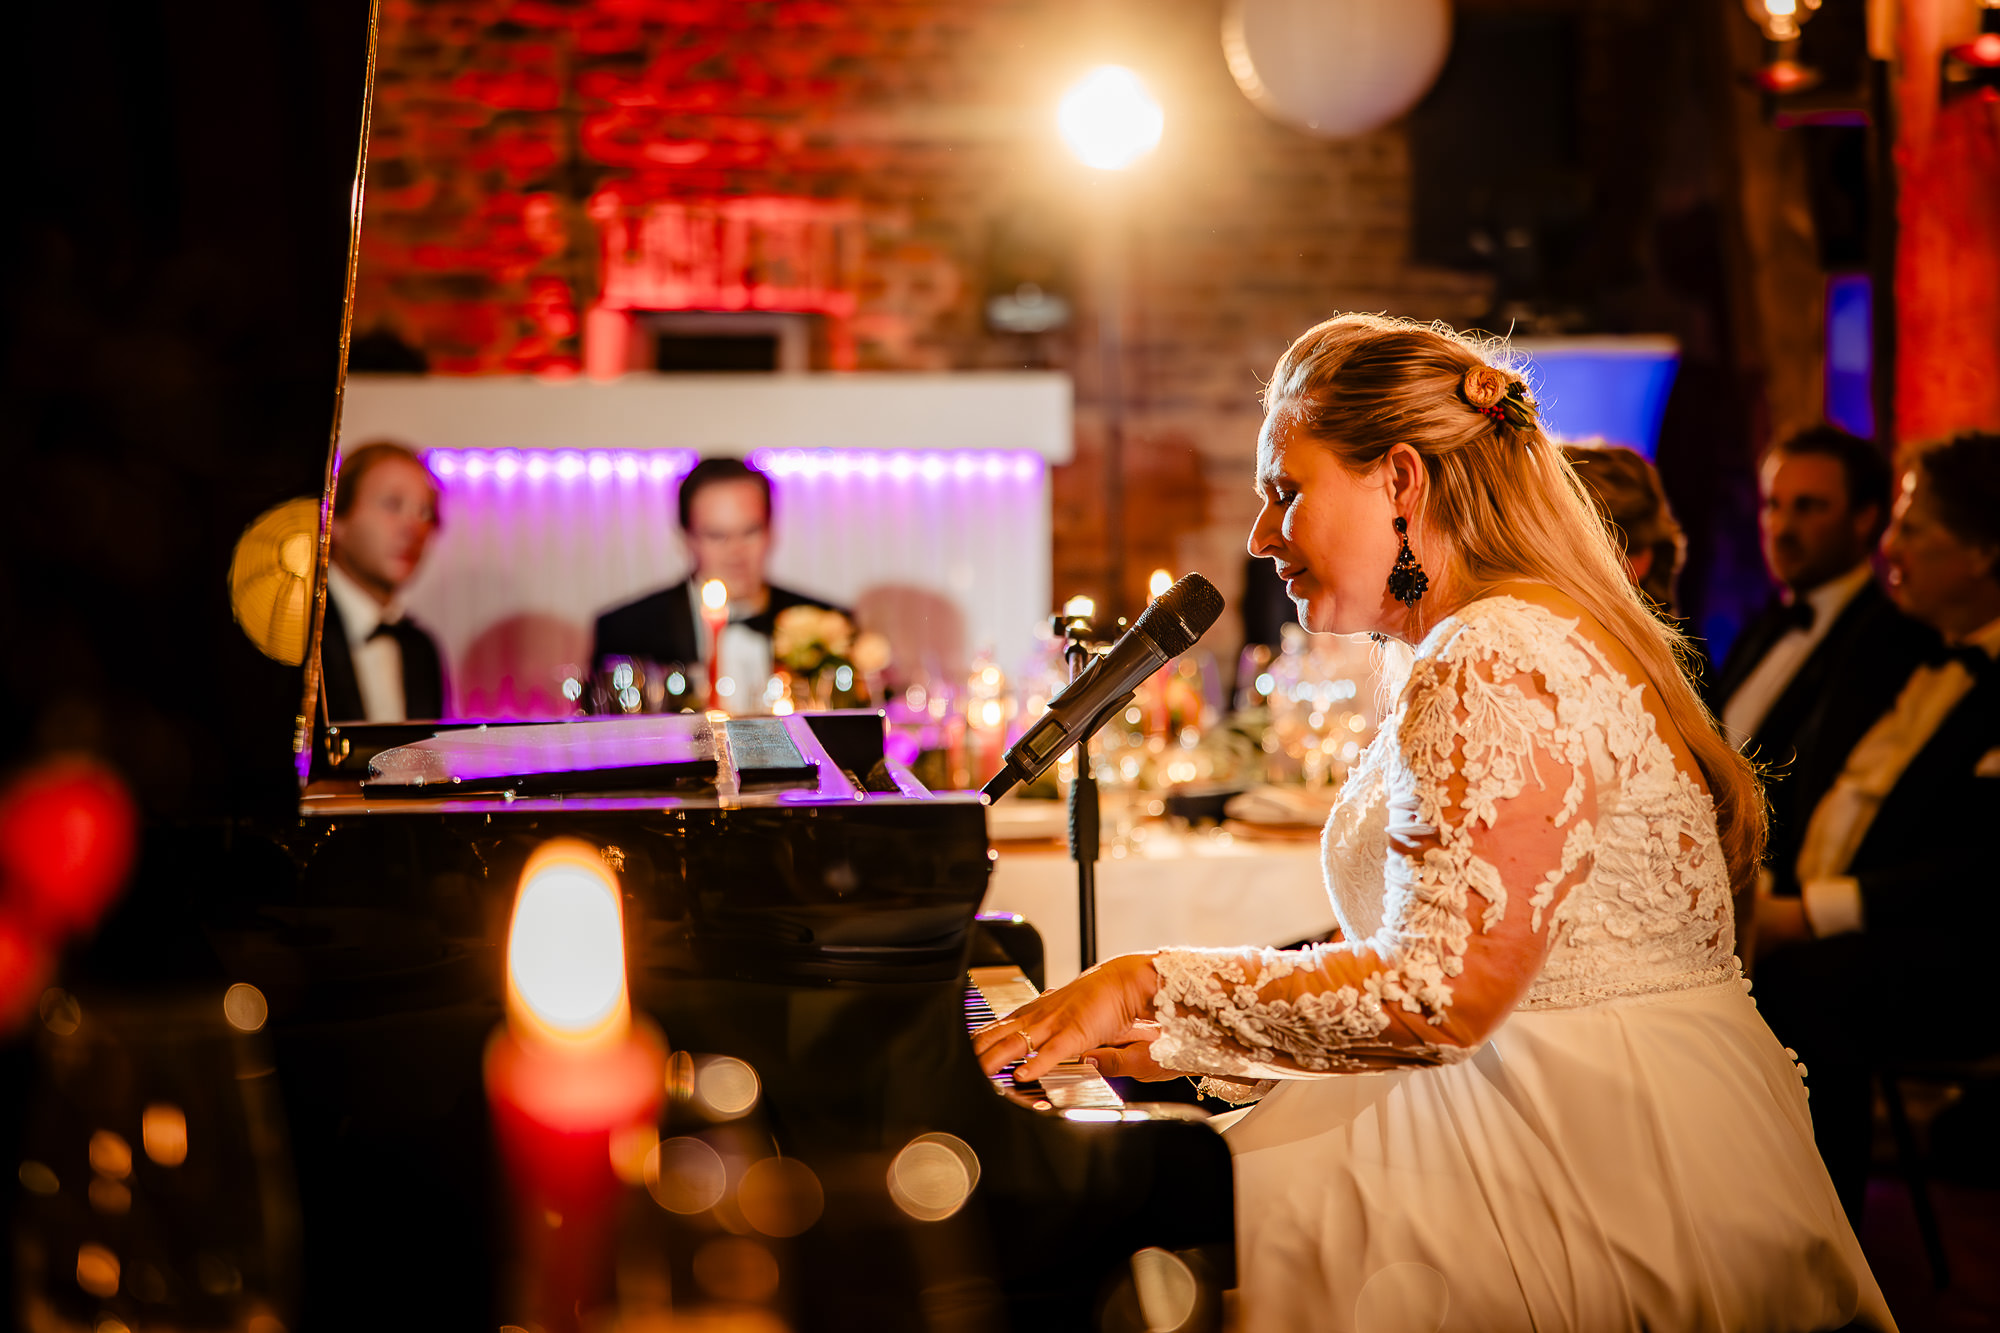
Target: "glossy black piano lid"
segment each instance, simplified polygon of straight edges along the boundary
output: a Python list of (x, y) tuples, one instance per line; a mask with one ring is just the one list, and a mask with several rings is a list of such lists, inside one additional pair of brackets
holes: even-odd
[[(599, 719), (566, 724), (452, 731), (377, 755), (370, 768), (384, 776), (362, 784), (318, 783), (303, 801), (308, 900), (374, 908), (423, 903), (429, 890), (421, 872), (405, 879), (398, 867), (434, 854), (478, 867), (492, 894), (510, 893), (527, 853), (551, 837), (570, 836), (614, 851), (625, 890), (644, 917), (674, 924), (701, 968), (713, 974), (784, 980), (830, 978), (899, 981), (951, 978), (963, 971), (972, 920), (987, 890), (991, 866), (982, 805), (974, 793), (931, 793), (882, 755), (882, 718), (873, 712), (829, 714), (845, 765), (823, 746), (821, 714), (731, 720), (720, 748), (706, 717), (679, 715)], [(647, 784), (645, 774), (679, 763), (688, 782)], [(864, 786), (853, 766), (866, 765), (876, 780)]]
[[(334, 409), (348, 226), (367, 49), (368, 0), (126, 0), (118, 5), (36, 4), (8, 7), (11, 67), (0, 87), (14, 135), (0, 245), (0, 373), (8, 406), (0, 455), (0, 621), (0, 774), (54, 753), (84, 751), (109, 762), (130, 785), (144, 816), (139, 869), (94, 940), (75, 942), (60, 981), (79, 994), (171, 999), (196, 989), (218, 994), (233, 978), (211, 946), (210, 928), (245, 902), (290, 899), (298, 871), (281, 840), (294, 825), (299, 792), (289, 744), (302, 673), (260, 655), (232, 620), (225, 576), (238, 534), (269, 506), (321, 492)], [(9, 1164), (0, 1198), (12, 1212), (23, 1115), (33, 1100), (31, 1043), (0, 1042), (0, 1154)], [(479, 1263), (485, 1237), (456, 1227), (431, 1234), (431, 1261), (454, 1272)], [(0, 1263), (0, 1310), (18, 1318), (13, 1253)], [(476, 1319), (491, 1302), (483, 1287), (462, 1283), (454, 1305)], [(322, 1290), (309, 1241), (304, 1281)], [(465, 1183), (464, 1207), (481, 1207), (477, 1179)]]
[[(131, 781), (148, 819), (139, 875), (96, 941), (68, 960), (62, 984), (105, 1006), (255, 982), (270, 1001), (268, 1078), (282, 1094), (292, 1176), (272, 1186), (299, 1206), (295, 1333), (362, 1327), (495, 1328), (505, 1206), (479, 1073), (480, 1049), (501, 1018), (503, 933), (521, 857), (544, 836), (581, 834), (624, 853), (635, 1004), (684, 1048), (741, 1052), (767, 1080), (773, 1134), (844, 1197), (799, 1255), (797, 1328), (927, 1328), (925, 1281), (1002, 1321), (1057, 1328), (1092, 1324), (1099, 1280), (1139, 1244), (1227, 1240), (1228, 1160), (1220, 1142), (1194, 1126), (1066, 1125), (994, 1098), (964, 1041), (959, 977), (939, 975), (941, 904), (976, 903), (985, 846), (978, 808), (894, 791), (845, 754), (818, 774), (825, 792), (777, 792), (737, 803), (546, 796), (473, 808), (419, 799), (386, 816), (355, 795), (301, 817), (289, 745), (301, 673), (260, 656), (232, 623), (223, 578), (237, 534), (268, 506), (321, 490), (332, 410), (369, 5), (363, 0), (135, 0), (117, 6), (29, 5), (9, 17), (19, 59), (3, 87), (20, 134), (6, 215), (7, 484), (0, 487), (0, 553), (11, 614), (0, 701), (0, 763), (71, 748), (103, 754)], [(914, 1133), (945, 1126), (975, 1145), (988, 1169), (975, 1207), (929, 1231), (855, 1202), (879, 1198), (884, 1156)], [(14, 1163), (31, 1095), (32, 1048), (0, 1044), (0, 1145)], [(902, 982), (783, 975), (783, 952), (837, 959), (867, 968), (922, 955)], [(780, 948), (752, 937), (760, 917), (798, 937)], [(0, 1262), (0, 1308), (16, 1312), (13, 1262)], [(745, 885), (737, 898), (696, 886), (721, 875)], [(835, 908), (867, 903), (859, 936)]]

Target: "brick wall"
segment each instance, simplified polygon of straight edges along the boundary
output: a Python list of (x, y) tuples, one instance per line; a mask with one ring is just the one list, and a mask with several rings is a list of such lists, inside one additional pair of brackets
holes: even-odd
[[(571, 4), (474, 0), (384, 0), (380, 82), (356, 317), (358, 331), (392, 330), (444, 373), (577, 373), (591, 309), (651, 217), (656, 234), (693, 235), (684, 219), (733, 209), (809, 220), (700, 233), (699, 244), (753, 256), (738, 297), (703, 292), (688, 301), (818, 310), (830, 365), (866, 369), (992, 368), (1026, 364), (1071, 369), (1079, 387), (1079, 460), (1056, 476), (1056, 592), (1138, 595), (1150, 567), (1203, 568), (1229, 593), (1240, 579), (1259, 380), (1292, 336), (1332, 311), (1365, 308), (1462, 322), (1488, 306), (1484, 280), (1415, 267), (1408, 258), (1409, 165), (1398, 128), (1350, 142), (1321, 142), (1267, 121), (1239, 95), (1222, 62), (1217, 0), (1157, 0), (1124, 8), (1062, 0), (600, 0)], [(1070, 163), (1053, 135), (1053, 106), (1069, 80), (1106, 58), (1139, 68), (1168, 111), (1165, 142), (1138, 172), (1106, 178)], [(1097, 318), (1110, 280), (1121, 294), (1127, 478), (1127, 570), (1114, 574), (1101, 540), (1103, 415)], [(1027, 280), (1068, 295), (1079, 314), (1065, 332), (1034, 337), (990, 333), (981, 314), (987, 297)]]

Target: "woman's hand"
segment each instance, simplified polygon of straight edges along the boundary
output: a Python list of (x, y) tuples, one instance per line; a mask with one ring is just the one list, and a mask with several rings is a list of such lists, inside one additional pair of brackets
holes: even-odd
[(1131, 1078), (1143, 1081), (1164, 1081), (1187, 1076), (1187, 1071), (1166, 1068), (1155, 1061), (1151, 1053), (1151, 1043), (1161, 1035), (1161, 1027), (1156, 1021), (1142, 1020), (1135, 1024), (1116, 1042), (1090, 1050), (1083, 1058), (1106, 1076)]
[(1125, 955), (1100, 964), (1064, 987), (1043, 996), (973, 1034), (974, 1047), (983, 1068), (992, 1075), (1010, 1063), (1026, 1060), (1015, 1073), (1022, 1080), (1033, 1080), (1056, 1065), (1102, 1048), (1125, 1046), (1137, 1023), (1152, 1016), (1152, 1001), (1160, 982), (1149, 955)]

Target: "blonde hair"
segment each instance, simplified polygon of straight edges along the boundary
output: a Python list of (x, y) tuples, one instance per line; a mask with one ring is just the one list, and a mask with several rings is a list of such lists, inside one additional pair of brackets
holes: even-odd
[(1367, 315), (1344, 315), (1321, 323), (1300, 336), (1280, 359), (1262, 398), (1267, 412), (1282, 413), (1356, 476), (1372, 469), (1398, 443), (1408, 444), (1423, 460), (1428, 487), (1417, 525), (1447, 542), (1447, 579), (1474, 593), (1514, 579), (1543, 583), (1568, 595), (1635, 656), (1706, 778), (1733, 886), (1740, 900), (1753, 887), (1765, 837), (1764, 805), (1754, 769), (1722, 736), (1679, 665), (1688, 650), (1680, 633), (1653, 613), (1627, 576), (1622, 554), (1571, 464), (1527, 413), (1520, 424), (1479, 411), (1461, 392), (1467, 370), (1491, 365), (1513, 380), (1504, 344), (1460, 334), (1447, 326)]
[(1674, 517), (1656, 469), (1639, 453), (1621, 445), (1579, 443), (1562, 446), (1564, 453), (1629, 556), (1638, 551), (1651, 551), (1652, 564), (1638, 586), (1659, 608), (1677, 615), (1676, 580), (1685, 563), (1687, 544), (1682, 529)]

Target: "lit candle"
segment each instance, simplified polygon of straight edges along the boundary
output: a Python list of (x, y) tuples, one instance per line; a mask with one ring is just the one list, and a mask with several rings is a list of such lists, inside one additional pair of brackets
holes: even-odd
[(728, 590), (722, 580), (710, 579), (703, 584), (701, 592), (703, 618), (709, 638), (708, 686), (707, 708), (713, 711), (721, 707), (718, 689), (720, 655), (722, 640), (728, 621)]
[(499, 1147), (515, 1197), (519, 1252), (519, 1315), (550, 1329), (576, 1329), (584, 1315), (610, 1298), (614, 1257), (610, 1234), (622, 1181), (613, 1156), (622, 1144), (655, 1125), (664, 1087), (665, 1049), (657, 1031), (632, 1017), (626, 980), (621, 898), (615, 877), (594, 850), (581, 842), (559, 839), (536, 850), (524, 869), (510, 929), (507, 962), (507, 1019), (488, 1042), (483, 1071)]

